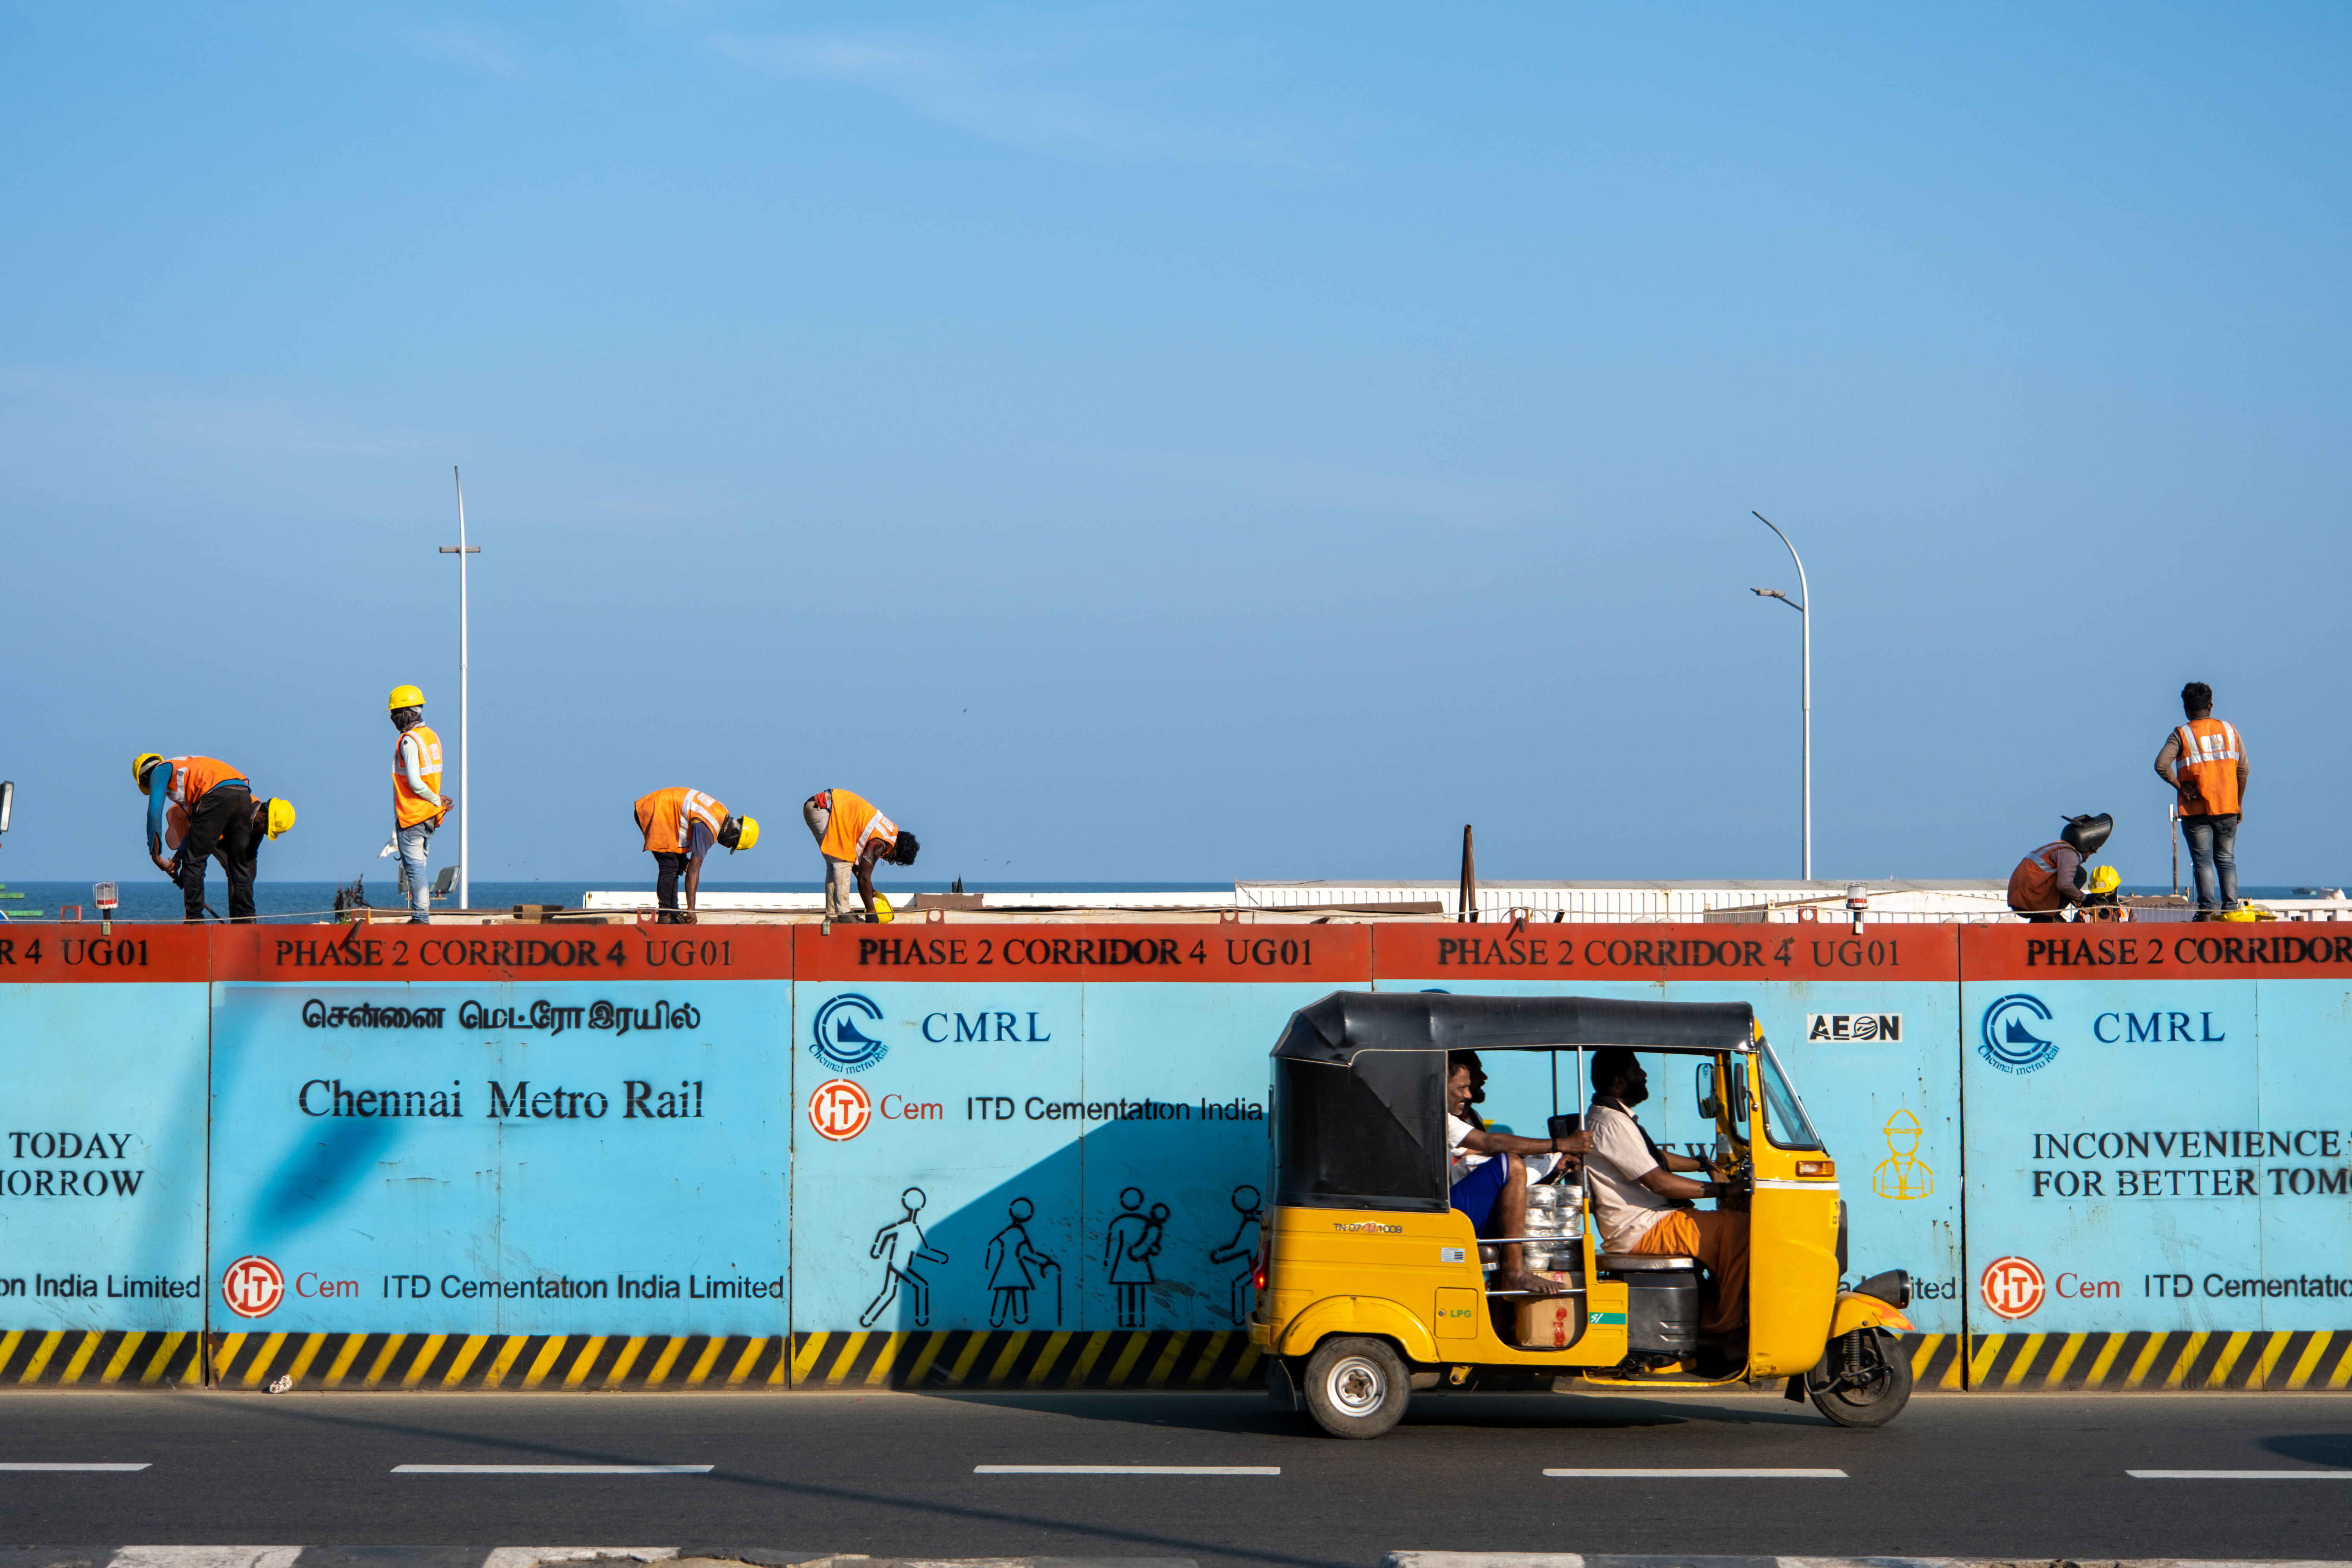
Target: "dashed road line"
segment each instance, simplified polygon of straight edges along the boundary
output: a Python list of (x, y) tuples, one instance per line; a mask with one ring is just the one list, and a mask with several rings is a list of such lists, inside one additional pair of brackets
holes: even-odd
[(2239, 1479), (2275, 1480), (2280, 1479), (2352, 1479), (2352, 1469), (2302, 1468), (2298, 1469), (2214, 1469), (2194, 1470), (2132, 1469), (2125, 1472), (2131, 1479), (2209, 1480)]
[(715, 1468), (709, 1465), (550, 1464), (403, 1464), (391, 1468), (394, 1474), (487, 1475), (638, 1475), (706, 1474)]
[(972, 1473), (982, 1475), (1138, 1475), (1184, 1476), (1279, 1476), (1282, 1472), (1279, 1466), (1074, 1465), (976, 1465)]
[(129, 1472), (142, 1471), (152, 1467), (150, 1463), (35, 1462), (0, 1462), (0, 1471), (17, 1472)]
[(1541, 1471), (1548, 1478), (1620, 1479), (1850, 1479), (1843, 1468), (1552, 1468)]

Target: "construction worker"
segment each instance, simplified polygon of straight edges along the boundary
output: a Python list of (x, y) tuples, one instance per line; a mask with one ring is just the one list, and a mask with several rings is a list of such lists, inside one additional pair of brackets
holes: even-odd
[[(230, 920), (248, 923), (256, 918), (253, 889), (260, 842), (278, 836), (294, 824), (295, 809), (285, 800), (256, 801), (248, 779), (231, 766), (214, 758), (142, 753), (133, 760), (134, 782), (148, 799), (147, 838), (151, 859), (182, 889), (185, 921), (201, 922), (205, 913), (204, 889), (206, 861), (218, 855), (227, 879)], [(167, 830), (181, 826), (168, 821), (174, 808), (184, 815), (184, 829), (173, 858), (164, 857)]]
[[(658, 869), (656, 889), (660, 923), (693, 923), (702, 862), (714, 843), (732, 853), (755, 847), (760, 830), (756, 818), (733, 816), (723, 804), (709, 795), (681, 785), (655, 791), (635, 802), (633, 816), (644, 837), (644, 847), (655, 855)], [(684, 873), (686, 914), (678, 913), (678, 882)]]
[(387, 713), (398, 731), (392, 771), (397, 849), (409, 889), (412, 923), (430, 923), (431, 894), (427, 877), (429, 840), (457, 802), (440, 792), (444, 755), (438, 733), (422, 721), (425, 697), (416, 685), (400, 685), (388, 693)]
[(819, 792), (803, 804), (803, 819), (819, 847), (824, 871), (824, 909), (827, 921), (850, 921), (890, 919), (887, 900), (879, 903), (870, 878), (877, 858), (903, 867), (914, 864), (919, 847), (915, 835), (900, 828), (871, 804), (849, 791), (835, 788)]
[(2181, 832), (2189, 847), (2197, 894), (2196, 920), (2211, 921), (2238, 907), (2234, 847), (2249, 772), (2242, 738), (2231, 723), (2212, 718), (2212, 689), (2201, 681), (2186, 684), (2180, 695), (2187, 721), (2171, 731), (2155, 760), (2155, 771), (2176, 789)]
[(2095, 882), (2085, 864), (2112, 835), (2113, 815), (2072, 816), (2059, 839), (2026, 855), (2012, 872), (2008, 888), (2009, 907), (2035, 923), (2061, 921), (2067, 907), (2082, 905), (2087, 892), (2110, 893), (2117, 882), (2111, 868), (2102, 868)]

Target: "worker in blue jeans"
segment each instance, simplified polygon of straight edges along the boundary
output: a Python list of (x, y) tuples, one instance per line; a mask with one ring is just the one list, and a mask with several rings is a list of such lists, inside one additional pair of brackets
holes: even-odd
[(2208, 683), (2189, 682), (2181, 693), (2186, 721), (2170, 731), (2154, 763), (2158, 773), (2175, 788), (2182, 833), (2189, 849), (2197, 894), (2197, 920), (2210, 921), (2239, 907), (2234, 847), (2249, 772), (2242, 735), (2231, 723), (2212, 718), (2213, 694)]

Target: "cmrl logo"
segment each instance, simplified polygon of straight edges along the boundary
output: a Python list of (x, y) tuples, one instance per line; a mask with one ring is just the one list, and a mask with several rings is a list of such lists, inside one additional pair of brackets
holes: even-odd
[(2021, 1257), (2011, 1256), (1995, 1259), (1986, 1267), (1980, 1279), (1979, 1294), (1986, 1306), (1999, 1317), (2010, 1320), (2022, 1319), (2036, 1310), (2042, 1303), (2045, 1294), (2044, 1276), (2035, 1264)]
[(221, 1292), (226, 1305), (237, 1315), (250, 1319), (263, 1317), (278, 1306), (286, 1291), (283, 1273), (270, 1259), (251, 1254), (230, 1264), (222, 1276)]
[(869, 1027), (878, 1026), (884, 1016), (881, 1007), (864, 994), (845, 993), (827, 1000), (814, 1015), (811, 1052), (820, 1061), (836, 1072), (860, 1073), (878, 1064), (887, 1053), (887, 1046), (866, 1033), (860, 1021)]
[(2058, 1053), (2051, 1009), (2037, 997), (2024, 994), (2014, 994), (2000, 998), (1988, 1006), (1981, 1020), (1979, 1055), (1993, 1067), (2012, 1074), (2028, 1075), (2048, 1065)]
[(871, 1100), (860, 1086), (848, 1079), (835, 1079), (816, 1086), (807, 1101), (807, 1114), (813, 1129), (828, 1141), (844, 1142), (854, 1138), (865, 1130), (872, 1116)]

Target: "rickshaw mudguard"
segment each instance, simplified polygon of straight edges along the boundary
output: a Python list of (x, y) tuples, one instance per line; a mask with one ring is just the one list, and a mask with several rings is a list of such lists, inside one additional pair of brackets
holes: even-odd
[(1374, 1335), (1395, 1341), (1408, 1359), (1430, 1364), (1440, 1360), (1431, 1328), (1402, 1305), (1384, 1298), (1365, 1296), (1336, 1296), (1318, 1300), (1297, 1314), (1280, 1331), (1276, 1347), (1280, 1355), (1308, 1355), (1322, 1340), (1336, 1334)]
[(1836, 1299), (1829, 1336), (1833, 1341), (1857, 1330), (1875, 1328), (1896, 1333), (1914, 1331), (1914, 1325), (1900, 1310), (1877, 1298), (1849, 1291), (1840, 1293)]

